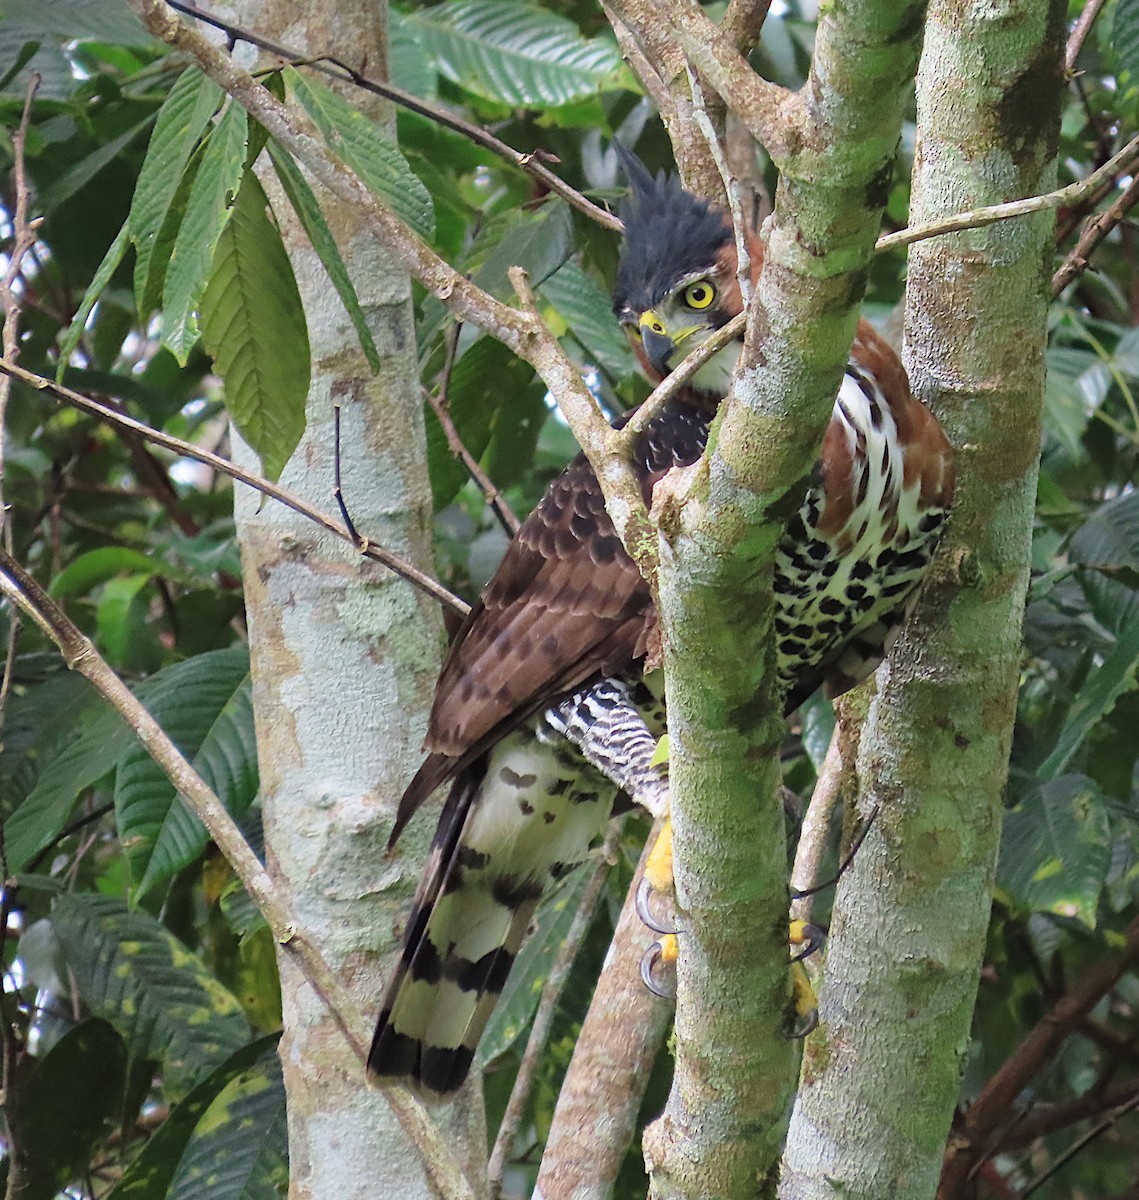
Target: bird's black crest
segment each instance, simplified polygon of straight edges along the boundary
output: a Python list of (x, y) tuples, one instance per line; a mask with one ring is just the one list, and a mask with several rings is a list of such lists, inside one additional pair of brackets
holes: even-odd
[(723, 213), (683, 189), (677, 176), (661, 172), (654, 178), (636, 155), (615, 140), (614, 146), (631, 186), (631, 194), (619, 210), (626, 229), (613, 300), (614, 311), (619, 317), (627, 310), (641, 312), (657, 305), (681, 278), (711, 268), (721, 247), (732, 238), (731, 227)]

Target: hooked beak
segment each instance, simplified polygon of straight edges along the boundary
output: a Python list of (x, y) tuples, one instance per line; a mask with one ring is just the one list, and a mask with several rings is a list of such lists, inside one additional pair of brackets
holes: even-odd
[(650, 366), (663, 377), (669, 373), (670, 369), (669, 361), (675, 348), (675, 342), (669, 335), (665, 325), (654, 311), (649, 310), (641, 315), (639, 322), (641, 340), (644, 352)]

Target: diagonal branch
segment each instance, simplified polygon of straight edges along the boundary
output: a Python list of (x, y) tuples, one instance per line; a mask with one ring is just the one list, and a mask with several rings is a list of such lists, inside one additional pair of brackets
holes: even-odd
[(400, 557), (365, 538), (357, 538), (352, 531), (300, 497), (275, 483), (242, 469), (224, 457), (150, 427), (126, 414), (22, 368), (11, 362), (0, 358), (0, 375), (17, 380), (75, 408), (98, 417), (113, 426), (175, 453), (199, 462), (291, 508), (335, 536), (350, 543), (364, 556), (385, 566), (463, 617), (470, 607), (434, 580)]

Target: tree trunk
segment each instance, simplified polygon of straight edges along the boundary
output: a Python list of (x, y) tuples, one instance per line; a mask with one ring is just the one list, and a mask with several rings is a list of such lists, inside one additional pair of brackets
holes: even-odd
[[(291, 899), (298, 919), (370, 1017), (379, 1008), (381, 955), (395, 948), (426, 847), (413, 831), (389, 861), (384, 849), (396, 803), (417, 763), (441, 648), (439, 607), (375, 563), (367, 562), (290, 511), (238, 490), (236, 507), (246, 589), (268, 866)], [(334, 459), (333, 404), (342, 406), (341, 462), (345, 500), (360, 531), (430, 572), (432, 517), (408, 275), (337, 199), (321, 192), (322, 209), (350, 270), (381, 356), (381, 370), (373, 377), (345, 312), (281, 190), (263, 173), (304, 299), (314, 361), (305, 435), (281, 481), (326, 509), (332, 501)], [(366, 1089), (363, 1065), (352, 1056), (317, 997), (283, 954), (281, 965), (285, 1031), (280, 1048), (287, 1088), (292, 1198), (336, 1200), (363, 1195), (432, 1196), (419, 1159), (380, 1096)], [(243, 0), (231, 10), (237, 23), (304, 53), (334, 55), (375, 76), (386, 66), (386, 4), (352, 0), (294, 8)], [(482, 1179), (486, 1145), (480, 1104), (458, 1103), (449, 1110), (454, 1149), (473, 1180)], [(373, 97), (354, 90), (350, 99), (395, 134), (392, 113)]]
[[(838, 890), (821, 997), (821, 1028), (810, 1043), (789, 1136), (781, 1197), (933, 1197), (963, 1066), (987, 929), (1017, 690), (1040, 436), (1052, 217), (1039, 215), (917, 243), (910, 254), (906, 333), (908, 367), (915, 393), (939, 412), (958, 451), (958, 496), (938, 566), (900, 645), (881, 672), (858, 758), (861, 816), (877, 809), (877, 821)], [(932, 4), (918, 86), (919, 129), (911, 217), (914, 223), (1047, 190), (1052, 185), (1059, 118), (1064, 5), (1023, 0), (1000, 6), (938, 1)]]

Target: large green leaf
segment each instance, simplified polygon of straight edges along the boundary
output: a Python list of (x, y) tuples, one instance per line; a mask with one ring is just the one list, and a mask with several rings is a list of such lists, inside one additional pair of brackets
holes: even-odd
[(1118, 61), (1120, 68), (1128, 74), (1133, 85), (1139, 83), (1139, 0), (1116, 0), (1111, 22), (1109, 43)]
[(998, 874), (1000, 888), (1026, 909), (1078, 919), (1089, 928), (1095, 928), (1098, 902), (1111, 861), (1108, 814), (1095, 784), (1083, 775), (1068, 775), (1046, 782), (1029, 794), (1005, 819)]
[(477, 1053), (477, 1061), (484, 1065), (507, 1051), (528, 1028), (532, 1021), (545, 983), (558, 952), (568, 933), (595, 865), (590, 860), (576, 869), (565, 881), (538, 909), (533, 930), (520, 952), (498, 1003), (488, 1023)]
[(130, 911), (119, 898), (88, 893), (74, 893), (58, 899), (50, 917), (81, 997), (94, 1013), (111, 1023), (124, 1038), (132, 1061), (154, 1059), (162, 1064), (165, 1094), (176, 1100), (250, 1039), (250, 1030), (236, 999), (210, 974), (209, 970), (152, 916), (142, 910)]
[(168, 250), (162, 251), (162, 234), (190, 158), (224, 94), (220, 88), (195, 68), (188, 68), (176, 81), (160, 110), (132, 199), (127, 225), (136, 253), (134, 284), (138, 313), (145, 318), (152, 311), (161, 295), (166, 272)]
[(244, 109), (232, 100), (206, 143), (167, 269), (163, 294), (162, 341), (184, 367), (198, 338), (198, 308), (209, 279), (215, 251), (235, 208), (234, 201), (244, 173), (248, 139), (248, 119)]
[(85, 594), (97, 585), (121, 573), (129, 571), (149, 576), (158, 575), (188, 585), (197, 584), (199, 580), (156, 557), (122, 546), (105, 546), (81, 554), (51, 580), (48, 594), (58, 598)]
[(257, 1061), (234, 1078), (219, 1093), (200, 1118), (186, 1146), (168, 1193), (169, 1200), (282, 1200), (288, 1191), (288, 1167), (285, 1095), (280, 1064), (275, 1048), (268, 1048)]
[(133, 47), (157, 47), (158, 43), (144, 28), (126, 0), (4, 0), (3, 13), (4, 21), (16, 21), (42, 34), (70, 41), (83, 40), (110, 42)]
[(238, 1050), (192, 1089), (173, 1109), (158, 1130), (151, 1136), (112, 1189), (106, 1195), (105, 1200), (167, 1200), (171, 1183), (180, 1164), (187, 1145), (203, 1116), (226, 1087), (245, 1072), (263, 1062), (268, 1054), (275, 1057), (278, 1035), (274, 1034), (249, 1043)]
[(61, 340), (56, 378), (62, 380), (72, 354), (81, 340), (90, 314), (124, 257), (129, 244), (129, 227), (125, 223), (108, 249), (88, 286), (71, 322)]
[[(257, 794), (257, 763), (247, 656), (243, 647), (200, 655), (163, 671), (160, 684), (148, 695), (147, 708), (235, 818), (243, 815)], [(139, 896), (168, 878), (200, 854), (209, 838), (199, 819), (187, 808), (164, 773), (139, 743), (135, 743), (117, 762), (114, 796), (119, 832)]]
[(1063, 726), (1056, 739), (1054, 747), (1037, 769), (1037, 778), (1047, 780), (1057, 775), (1067, 767), (1073, 756), (1100, 720), (1111, 712), (1120, 696), (1136, 686), (1136, 676), (1139, 671), (1139, 617), (1134, 616), (1119, 631), (1114, 645), (1105, 652), (1099, 665), (1091, 674), (1071, 703)]
[(277, 479), (305, 430), (305, 403), (310, 379), (309, 340), (299, 291), (278, 230), (269, 213), (268, 201), (255, 176), (247, 172), (231, 217), (218, 243), (208, 285), (201, 301), (202, 338), (224, 380), (227, 410), (239, 431), (261, 459), (263, 471), (270, 479)]
[(412, 11), (404, 19), (418, 34), (442, 74), (475, 95), (512, 105), (539, 106), (565, 104), (597, 92), (619, 68), (622, 62), (615, 43), (607, 38), (584, 39), (573, 22), (522, 0), (457, 0), (430, 8)]
[(380, 368), (379, 354), (350, 276), (314, 195), (303, 174), (287, 152), (271, 139), (268, 144), (269, 154), (283, 189), (302, 224), (353, 324), (362, 349), (373, 371), (378, 372)]
[(1119, 578), (1133, 586), (1139, 584), (1139, 492), (1130, 491), (1102, 504), (1099, 508), (1074, 535), (1069, 550), (1069, 560)]
[(43, 1058), (18, 1056), (16, 1075), (9, 1081), (5, 1101), (5, 1113), (20, 1162), (20, 1186), (16, 1192), (17, 1200), (53, 1200), (87, 1168), (91, 1151), (119, 1113), (125, 1080), (126, 1056), (122, 1038), (108, 1022), (94, 1018), (70, 1029)]
[(290, 92), (304, 108), (332, 148), (389, 207), (423, 238), (429, 239), (434, 231), (434, 218), (430, 194), (411, 170), (395, 143), (358, 109), (329, 88), (308, 79), (292, 68), (286, 68), (283, 74)]
[(555, 308), (588, 356), (612, 377), (619, 380), (633, 373), (637, 367), (631, 348), (614, 320), (611, 299), (577, 263), (571, 261), (564, 264), (541, 285), (540, 291), (543, 298)]
[(41, 773), (35, 787), (3, 826), (9, 871), (19, 871), (55, 839), (66, 824), (80, 794), (110, 773), (119, 757), (134, 741), (134, 735), (120, 715), (100, 701), (93, 722), (48, 763)]

